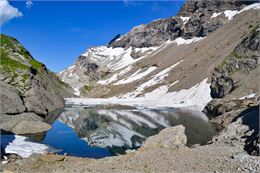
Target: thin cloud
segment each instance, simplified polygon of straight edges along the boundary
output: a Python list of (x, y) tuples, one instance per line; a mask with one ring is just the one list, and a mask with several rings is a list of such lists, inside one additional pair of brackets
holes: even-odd
[(27, 0), (26, 3), (26, 7), (27, 9), (31, 9), (31, 8), (33, 4), (34, 3), (30, 0)]
[(22, 12), (21, 12), (16, 8), (10, 5), (8, 1), (6, 0), (0, 0), (0, 23), (1, 27), (3, 25), (10, 20), (16, 17), (20, 17), (22, 16)]

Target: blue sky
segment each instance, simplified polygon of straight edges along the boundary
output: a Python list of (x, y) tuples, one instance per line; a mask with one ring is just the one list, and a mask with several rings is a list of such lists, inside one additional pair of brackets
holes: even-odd
[(78, 56), (85, 51), (88, 47), (107, 44), (115, 35), (119, 33), (121, 34), (125, 33), (135, 26), (140, 24), (144, 24), (156, 19), (174, 16), (180, 9), (184, 2), (182, 1), (153, 1), (145, 2), (137, 1), (133, 2), (115, 1), (60, 1), (40, 1), (32, 0), (33, 4), (30, 8), (26, 8), (25, 1), (11, 1), (9, 4), (18, 9), (22, 13), (22, 17), (17, 17), (9, 21), (2, 26), (2, 33), (15, 37), (27, 48), (36, 59), (44, 63), (51, 70), (57, 73), (75, 62)]

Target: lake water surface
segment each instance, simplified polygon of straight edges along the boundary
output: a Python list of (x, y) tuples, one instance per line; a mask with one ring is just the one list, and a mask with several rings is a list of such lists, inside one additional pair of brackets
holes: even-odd
[(139, 148), (147, 137), (157, 134), (161, 130), (165, 128), (181, 124), (186, 127), (186, 133), (188, 140), (188, 145), (190, 146), (194, 144), (205, 144), (216, 132), (215, 127), (209, 123), (206, 116), (200, 112), (189, 109), (154, 109), (138, 108), (116, 107), (96, 107), (88, 108), (82, 106), (82, 107), (67, 107), (52, 124), (53, 128), (46, 133), (42, 141), (42, 143), (49, 145), (57, 149), (60, 149), (59, 154), (65, 154), (75, 156), (95, 158), (101, 158), (114, 155), (123, 154), (126, 150)]

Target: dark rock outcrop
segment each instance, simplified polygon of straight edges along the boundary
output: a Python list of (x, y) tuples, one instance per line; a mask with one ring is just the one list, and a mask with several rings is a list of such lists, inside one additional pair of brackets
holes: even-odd
[(260, 40), (259, 35), (259, 25), (255, 27), (254, 27), (252, 31), (248, 34), (227, 58), (219, 67), (217, 67), (213, 73), (211, 81), (211, 96), (214, 98), (222, 98), (225, 96), (237, 87), (239, 87), (235, 84), (244, 79), (235, 78), (234, 74), (239, 72), (241, 73), (248, 74), (252, 71), (250, 70), (256, 69), (259, 65), (260, 51), (259, 53), (260, 47), (260, 43), (259, 45)]

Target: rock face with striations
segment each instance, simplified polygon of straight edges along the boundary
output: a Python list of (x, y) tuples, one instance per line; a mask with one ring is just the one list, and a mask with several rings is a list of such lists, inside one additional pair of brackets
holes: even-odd
[[(1, 51), (0, 78), (0, 86), (1, 90), (0, 95), (0, 105), (1, 113), (0, 120), (7, 116), (13, 117), (17, 115), (21, 115), (26, 117), (30, 120), (31, 115), (27, 114), (22, 114), (28, 112), (36, 114), (39, 116), (44, 117), (49, 113), (55, 110), (64, 106), (63, 96), (69, 96), (72, 89), (66, 84), (60, 81), (53, 72), (49, 71), (43, 64), (34, 59), (26, 49), (15, 39), (11, 37), (4, 35), (0, 35), (1, 42), (0, 47)], [(2, 123), (0, 127), (7, 127), (3, 130), (9, 130), (10, 127), (2, 126)], [(27, 124), (23, 122), (23, 125)]]

